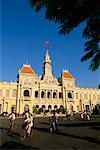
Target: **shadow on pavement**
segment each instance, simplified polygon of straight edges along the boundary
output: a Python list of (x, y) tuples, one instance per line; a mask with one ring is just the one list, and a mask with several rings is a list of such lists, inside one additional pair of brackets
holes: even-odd
[(0, 127), (0, 130), (8, 130), (8, 128)]
[(0, 149), (4, 150), (2, 149), (15, 149), (13, 150), (18, 149), (24, 149), (22, 150), (29, 149), (33, 149), (31, 150), (36, 149), (41, 149), (39, 148), (34, 147), (30, 146), (27, 146), (21, 143), (16, 143), (18, 142), (9, 141), (11, 142), (7, 142), (3, 144), (0, 148)]
[(34, 127), (35, 130), (36, 128), (36, 130), (49, 133), (51, 131), (47, 128), (42, 128)]
[[(66, 122), (68, 121), (65, 122), (67, 123), (59, 123), (58, 126), (71, 127), (75, 127), (88, 126), (99, 126), (100, 124), (100, 122), (88, 122), (90, 121), (86, 122), (76, 123), (78, 122), (75, 123), (71, 121)], [(49, 125), (49, 123), (40, 122), (40, 124)]]
[(12, 132), (7, 132), (7, 135), (13, 137), (20, 137), (20, 133)]
[(67, 136), (72, 138), (76, 138), (77, 139), (86, 141), (100, 145), (100, 141), (96, 138), (87, 136), (83, 136), (82, 138), (82, 136), (74, 135), (66, 133), (60, 132), (56, 132), (55, 134)]
[(0, 130), (7, 131), (7, 135), (12, 137), (16, 136), (20, 136), (20, 133), (17, 133), (13, 131), (9, 131), (9, 129), (7, 128), (0, 127)]
[(100, 127), (93, 127), (90, 129), (96, 130), (100, 130)]
[[(69, 137), (74, 138), (81, 140), (87, 141), (93, 143), (100, 145), (100, 141), (96, 138), (87, 136), (82, 136), (84, 137), (81, 136), (70, 134), (62, 132), (59, 130), (58, 130), (52, 134), (56, 134)], [(39, 127), (35, 128), (37, 130), (42, 132), (46, 132), (50, 133), (49, 129), (43, 128), (37, 128)]]
[(68, 123), (64, 124), (59, 124), (58, 126), (71, 127), (75, 127), (88, 126), (95, 126), (95, 125), (99, 126), (100, 124), (100, 122), (85, 122), (81, 123), (83, 122), (79, 123), (75, 123), (71, 122), (70, 123), (66, 124)]

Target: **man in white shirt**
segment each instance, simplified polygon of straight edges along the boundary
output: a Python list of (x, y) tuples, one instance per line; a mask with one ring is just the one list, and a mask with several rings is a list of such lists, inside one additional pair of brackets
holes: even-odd
[(26, 132), (28, 136), (30, 136), (33, 124), (33, 118), (32, 114), (29, 113), (29, 114), (24, 121), (25, 124), (26, 122)]
[(15, 121), (15, 113), (13, 111), (9, 116), (10, 126), (9, 130), (13, 130), (14, 129)]

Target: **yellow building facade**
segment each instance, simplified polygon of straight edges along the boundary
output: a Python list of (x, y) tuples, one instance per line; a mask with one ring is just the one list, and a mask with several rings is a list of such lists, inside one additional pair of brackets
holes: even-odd
[(24, 64), (20, 70), (19, 70), (17, 78), (17, 82), (0, 82), (0, 113), (1, 115), (4, 111), (5, 112), (11, 113), (12, 110), (16, 112), (14, 113), (21, 114), (26, 110), (27, 106), (32, 114), (35, 108), (39, 109), (42, 108), (46, 110), (51, 110), (58, 109), (62, 107), (67, 109), (68, 113), (73, 111), (77, 112), (86, 110), (87, 111), (91, 111), (97, 104), (100, 110), (100, 108), (99, 103), (100, 105), (100, 89), (98, 88), (83, 88), (77, 87), (75, 83), (76, 83), (75, 79), (67, 70), (63, 70), (62, 74), (61, 75), (58, 79), (52, 75), (52, 69), (50, 56), (48, 52), (48, 49), (46, 49), (46, 53), (44, 58), (43, 67), (43, 71), (42, 76), (38, 76), (34, 71), (30, 65)]

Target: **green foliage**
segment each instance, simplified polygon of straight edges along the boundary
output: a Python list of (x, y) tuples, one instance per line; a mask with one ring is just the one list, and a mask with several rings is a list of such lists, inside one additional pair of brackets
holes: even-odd
[(40, 108), (39, 111), (39, 113), (43, 112), (43, 108)]
[(35, 107), (33, 107), (33, 113), (38, 114), (39, 113), (39, 109), (38, 109)]
[(89, 69), (92, 69), (90, 70), (94, 71), (99, 68), (100, 64), (100, 0), (29, 0), (31, 7), (35, 8), (36, 12), (40, 11), (43, 8), (45, 8), (45, 17), (51, 21), (55, 22), (53, 23), (58, 23), (60, 24), (59, 28), (59, 32), (60, 36), (61, 34), (65, 35), (70, 33), (75, 28), (79, 26), (82, 22), (86, 21), (86, 26), (84, 30), (83, 28), (83, 37), (86, 39), (88, 39), (85, 44), (85, 52), (87, 52), (87, 54), (82, 57), (81, 60), (81, 61), (85, 61), (91, 58), (92, 58), (91, 63)]

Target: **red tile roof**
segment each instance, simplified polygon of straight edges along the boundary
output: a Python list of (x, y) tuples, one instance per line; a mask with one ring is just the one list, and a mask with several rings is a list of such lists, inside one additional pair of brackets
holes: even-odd
[(62, 73), (62, 77), (65, 78), (73, 78), (71, 74), (67, 71), (65, 71)]
[(23, 65), (22, 70), (21, 68), (21, 73), (31, 74), (35, 76), (36, 76), (36, 75), (32, 69), (30, 65)]

